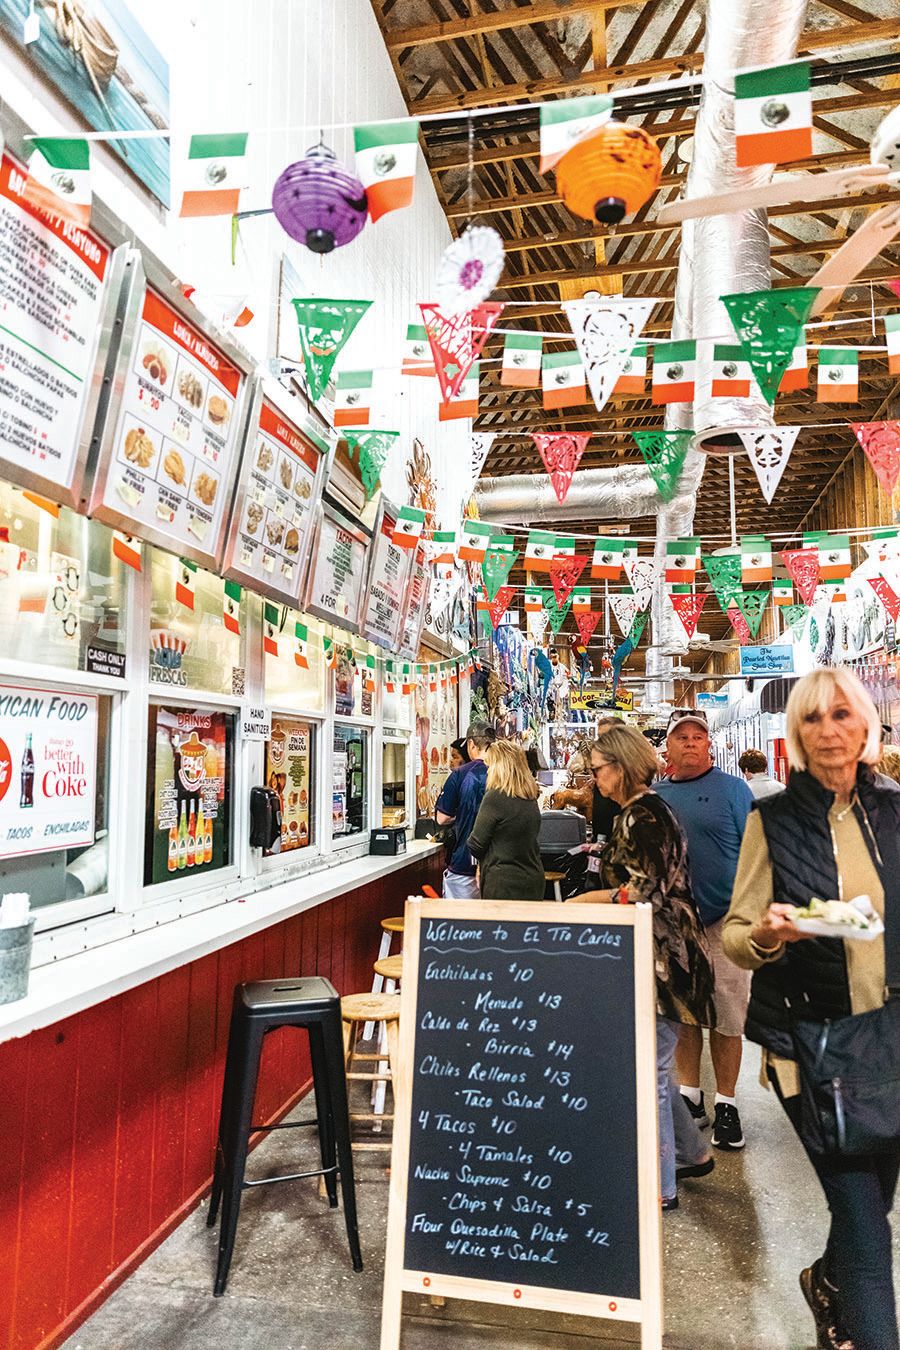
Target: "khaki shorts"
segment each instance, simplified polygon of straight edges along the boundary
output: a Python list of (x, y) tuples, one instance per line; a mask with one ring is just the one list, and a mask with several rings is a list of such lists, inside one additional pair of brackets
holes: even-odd
[(722, 1035), (728, 1037), (742, 1037), (749, 999), (752, 973), (735, 965), (724, 953), (722, 942), (723, 918), (705, 929), (710, 949), (715, 981), (714, 1000), (717, 1021), (716, 1030)]

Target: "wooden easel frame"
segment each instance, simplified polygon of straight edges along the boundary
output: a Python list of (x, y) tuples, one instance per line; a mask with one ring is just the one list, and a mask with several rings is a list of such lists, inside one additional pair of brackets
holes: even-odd
[[(393, 1085), (395, 1108), (380, 1350), (400, 1350), (403, 1292), (408, 1292), (584, 1315), (641, 1324), (641, 1350), (662, 1350), (662, 1248), (656, 1072), (656, 1005), (651, 906), (579, 905), (509, 901), (431, 901), (409, 896), (405, 909), (404, 954), (398, 1063)], [(404, 1265), (408, 1165), (411, 1137), (412, 1087), (416, 1030), (420, 933), (422, 919), (548, 923), (559, 925), (586, 924), (634, 928), (635, 1065), (640, 1299), (628, 1299), (411, 1270)]]

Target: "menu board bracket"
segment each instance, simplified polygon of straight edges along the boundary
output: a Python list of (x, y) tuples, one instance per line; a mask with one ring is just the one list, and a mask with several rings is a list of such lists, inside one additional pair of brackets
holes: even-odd
[(395, 1108), (380, 1350), (398, 1350), (403, 1291), (640, 1323), (642, 1350), (662, 1350), (662, 1275), (655, 1053), (656, 1002), (651, 907), (513, 902), (434, 902), (411, 896), (406, 905), (399, 1053), (393, 1084)]

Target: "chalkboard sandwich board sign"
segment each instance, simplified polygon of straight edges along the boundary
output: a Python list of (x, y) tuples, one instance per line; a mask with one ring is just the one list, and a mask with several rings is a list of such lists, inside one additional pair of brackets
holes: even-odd
[(640, 1323), (643, 1350), (661, 1347), (661, 1258), (655, 1056), (655, 997), (650, 907), (632, 906), (410, 900), (406, 907), (404, 962), (381, 1350), (399, 1347), (403, 1291), (559, 1311)]

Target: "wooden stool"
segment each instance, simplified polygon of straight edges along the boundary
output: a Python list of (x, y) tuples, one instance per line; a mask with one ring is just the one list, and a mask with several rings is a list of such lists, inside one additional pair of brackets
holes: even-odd
[(554, 890), (554, 897), (557, 902), (562, 902), (561, 886), (560, 883), (566, 879), (566, 873), (561, 871), (545, 871), (544, 874), (545, 883), (552, 883)]
[[(399, 934), (401, 943), (404, 929), (404, 916), (387, 917), (380, 921), (382, 932), (378, 957), (379, 961), (390, 955), (394, 934)], [(379, 994), (384, 991), (384, 977), (377, 972), (377, 963), (372, 989), (373, 994)], [(371, 1022), (366, 1024), (363, 1035), (363, 1039), (370, 1040), (375, 1031)]]
[[(380, 1085), (392, 1080), (395, 1072), (398, 1046), (400, 999), (398, 994), (377, 994), (361, 993), (342, 997), (341, 1004), (347, 1082), (366, 1081)], [(384, 1066), (384, 1051), (360, 1052), (355, 1048), (360, 1038), (360, 1027), (376, 1022), (383, 1027), (386, 1041), (387, 1062)], [(379, 1129), (383, 1118), (393, 1119), (393, 1115), (386, 1117), (374, 1110), (367, 1112), (350, 1112), (350, 1121), (367, 1120), (373, 1122), (373, 1129)], [(367, 1143), (352, 1143), (352, 1149), (369, 1150), (391, 1148), (389, 1143)], [(356, 1068), (361, 1064), (374, 1065), (374, 1071)]]
[(402, 977), (403, 958), (402, 953), (377, 960), (374, 964), (375, 973), (382, 977), (386, 984), (384, 992), (391, 993), (395, 991), (395, 987)]
[[(403, 956), (401, 954), (377, 960), (374, 964), (376, 975), (381, 977), (384, 983), (384, 993), (388, 995), (395, 992), (402, 976)], [(379, 1116), (383, 1115), (386, 1093), (386, 1081), (382, 1079), (373, 1083), (372, 1101), (374, 1113)], [(384, 1055), (386, 1044), (386, 1027), (383, 1023), (379, 1032), (378, 1050)], [(387, 1066), (383, 1059), (378, 1064), (378, 1072), (383, 1073)], [(373, 1024), (367, 1022), (366, 1029)]]

